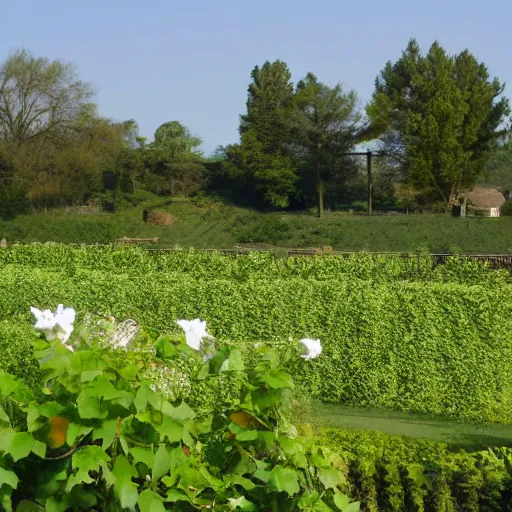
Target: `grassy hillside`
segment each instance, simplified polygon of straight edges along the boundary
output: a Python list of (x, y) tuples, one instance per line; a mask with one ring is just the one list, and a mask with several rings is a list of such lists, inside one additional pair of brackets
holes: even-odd
[(108, 243), (122, 236), (135, 237), (160, 237), (159, 247), (229, 248), (238, 243), (265, 243), (287, 247), (311, 247), (329, 245), (338, 250), (353, 251), (365, 250), (402, 252), (424, 250), (435, 252), (464, 252), (495, 253), (512, 251), (512, 217), (493, 219), (476, 218), (458, 219), (447, 216), (425, 215), (364, 217), (332, 213), (320, 219), (308, 214), (266, 214), (209, 200), (182, 201), (176, 200), (160, 207), (177, 217), (177, 223), (173, 226), (153, 226), (142, 221), (142, 213), (148, 203), (113, 214), (67, 214), (59, 209), (46, 215), (42, 213), (19, 217), (12, 221), (0, 222), (0, 238), (5, 238), (10, 242), (42, 242), (49, 241), (71, 243)]

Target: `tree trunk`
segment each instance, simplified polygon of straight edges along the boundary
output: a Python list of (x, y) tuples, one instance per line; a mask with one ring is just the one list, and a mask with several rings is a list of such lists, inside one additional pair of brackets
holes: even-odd
[(324, 185), (322, 181), (320, 181), (318, 185), (318, 217), (321, 218), (323, 217), (324, 207)]

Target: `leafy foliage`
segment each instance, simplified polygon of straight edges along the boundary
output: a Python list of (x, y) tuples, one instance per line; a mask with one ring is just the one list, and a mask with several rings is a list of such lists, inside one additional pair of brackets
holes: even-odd
[(362, 511), (376, 511), (428, 510), (433, 512), (464, 510), (481, 510), (496, 511), (509, 510), (512, 480), (509, 470), (512, 453), (510, 448), (494, 448), (479, 452), (452, 451), (444, 444), (426, 440), (395, 436), (369, 431), (326, 430), (319, 438), (341, 456), (348, 466), (348, 479), (361, 502)]
[(386, 151), (392, 155), (401, 168), (403, 176), (421, 192), (424, 201), (442, 201), (446, 204), (457, 202), (462, 191), (473, 185), (483, 170), (495, 145), (507, 131), (502, 128), (510, 113), (508, 100), (502, 96), (504, 85), (496, 78), (490, 79), (487, 67), (466, 50), (451, 57), (436, 41), (424, 57), (415, 39), (411, 40), (397, 63), (388, 62), (377, 79), (375, 91), (367, 110), (372, 126), (370, 130), (372, 136), (383, 136)]
[(176, 317), (191, 318), (201, 315), (207, 321), (215, 335), (250, 355), (254, 343), (262, 341), (280, 347), (287, 338), (309, 337), (322, 339), (326, 356), (301, 369), (296, 376), (314, 396), (325, 401), (450, 415), (458, 418), (509, 422), (512, 412), (510, 399), (512, 383), (510, 334), (512, 318), (508, 277), (470, 262), (460, 264), (455, 261), (431, 275), (431, 262), (427, 258), (423, 264), (429, 282), (396, 281), (403, 269), (400, 258), (373, 260), (370, 255), (362, 255), (347, 261), (342, 257), (275, 259), (272, 255), (260, 254), (233, 259), (224, 256), (198, 253), (170, 253), (154, 259), (139, 250), (73, 249), (63, 246), (44, 247), (12, 247), (0, 254), (11, 260), (1, 270), (0, 319), (28, 318), (27, 303), (44, 309), (65, 300), (79, 310), (90, 310), (122, 318), (133, 318), (142, 324), (160, 330), (167, 330)]
[[(131, 341), (130, 350), (117, 350), (109, 344), (108, 324), (100, 324), (100, 332), (87, 327), (79, 328), (72, 339), (75, 351), (71, 352), (58, 341), (52, 344), (39, 340), (38, 347), (44, 373), (44, 393), (20, 393), (20, 385), (12, 378), (2, 380), (0, 418), (0, 498), (5, 510), (70, 510), (95, 510), (99, 506), (104, 510), (174, 511), (211, 510), (350, 511), (359, 509), (345, 495), (345, 476), (336, 459), (310, 440), (297, 437), (293, 426), (288, 423), (286, 412), (294, 381), (283, 367), (297, 360), (298, 352), (292, 348), (281, 357), (270, 350), (262, 348), (253, 367), (245, 370), (238, 350), (222, 347), (207, 361), (179, 340), (163, 336), (148, 339), (146, 334)], [(225, 373), (237, 373), (241, 380), (240, 395), (226, 407), (219, 406), (199, 414), (173, 392), (173, 383), (158, 380), (159, 371), (173, 371), (175, 361), (192, 360), (195, 371), (188, 375), (192, 383), (217, 380)]]

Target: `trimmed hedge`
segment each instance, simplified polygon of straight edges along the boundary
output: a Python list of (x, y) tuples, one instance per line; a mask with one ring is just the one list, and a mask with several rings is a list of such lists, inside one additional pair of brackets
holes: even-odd
[(282, 342), (290, 337), (320, 337), (324, 347), (324, 355), (301, 370), (301, 383), (322, 401), (373, 407), (385, 407), (448, 415), (461, 419), (512, 422), (512, 287), (507, 285), (491, 287), (435, 283), (408, 283), (380, 284), (358, 280), (319, 281), (296, 279), (267, 281), (199, 280), (189, 275), (167, 275), (161, 272), (149, 273), (140, 278), (127, 275), (85, 270), (57, 272), (6, 267), (0, 271), (0, 319), (31, 321), (29, 306), (52, 307), (61, 302), (74, 307), (79, 311), (112, 314), (118, 318), (133, 318), (146, 326), (179, 332), (175, 319), (200, 317), (207, 320), (211, 333), (221, 339), (241, 344), (259, 341)]
[(125, 273), (141, 276), (148, 272), (184, 273), (199, 279), (233, 279), (239, 281), (254, 279), (268, 280), (296, 278), (311, 280), (354, 279), (391, 283), (399, 280), (422, 281), (457, 282), (465, 284), (500, 283), (510, 282), (511, 278), (507, 271), (492, 270), (488, 263), (454, 257), (434, 270), (430, 255), (417, 255), (402, 257), (396, 254), (381, 254), (357, 253), (352, 255), (330, 254), (312, 257), (303, 256), (291, 257), (279, 257), (270, 252), (254, 252), (247, 255), (229, 256), (213, 252), (182, 251), (160, 252), (151, 252), (135, 247), (103, 246), (73, 246), (61, 244), (33, 244), (29, 245), (14, 245), (0, 250), (0, 266), (11, 265), (45, 269), (74, 271), (78, 269), (100, 270), (116, 274)]
[(11, 374), (21, 379), (32, 388), (37, 387), (41, 381), (40, 367), (34, 357), (32, 344), (37, 336), (31, 326), (26, 324), (22, 325), (17, 325), (7, 321), (0, 322), (0, 370)]
[(498, 511), (511, 510), (512, 496), (512, 479), (507, 467), (512, 459), (512, 450), (508, 448), (497, 448), (479, 452), (451, 451), (447, 445), (427, 440), (387, 435), (377, 432), (328, 429), (321, 434), (321, 441), (339, 453), (347, 468), (347, 475), (356, 499), (361, 501), (361, 510), (370, 512), (395, 511), (428, 511), (435, 512), (476, 511)]

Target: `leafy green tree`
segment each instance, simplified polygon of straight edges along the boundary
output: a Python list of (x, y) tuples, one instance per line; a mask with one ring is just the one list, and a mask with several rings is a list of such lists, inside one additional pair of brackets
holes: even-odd
[(498, 187), (506, 196), (512, 192), (512, 139), (507, 139), (497, 146), (493, 151), (486, 165), (486, 167), (483, 173), (479, 178), (479, 183)]
[(201, 138), (192, 135), (189, 129), (176, 120), (162, 124), (156, 131), (154, 137), (153, 147), (158, 149), (168, 151), (170, 159), (176, 159), (180, 158), (184, 155), (200, 155), (199, 147), (202, 143)]
[(201, 138), (192, 135), (189, 129), (177, 121), (173, 121), (162, 124), (155, 132), (154, 142), (148, 146), (145, 156), (146, 169), (145, 182), (148, 189), (160, 194), (176, 195), (178, 192), (186, 196), (201, 189), (205, 183), (205, 175), (206, 171), (202, 163), (202, 154), (199, 148), (202, 142)]
[(510, 112), (508, 100), (502, 96), (504, 85), (497, 79), (490, 79), (487, 68), (466, 50), (458, 55), (450, 56), (436, 41), (426, 55), (422, 55), (416, 40), (411, 40), (397, 63), (388, 62), (377, 79), (374, 94), (366, 109), (370, 122), (366, 137), (379, 136), (386, 152), (400, 164), (405, 179), (422, 193), (424, 200), (456, 204), (462, 191), (472, 187), (483, 170), (492, 150), (503, 134), (503, 126)]
[(291, 74), (285, 62), (278, 60), (272, 63), (267, 60), (261, 68), (256, 65), (251, 74), (252, 81), (248, 88), (247, 111), (240, 119), (241, 143), (226, 147), (227, 165), (229, 175), (246, 193), (254, 195), (265, 204), (281, 208), (287, 207), (296, 193), (297, 174), (295, 165), (290, 150), (290, 117), (294, 107), (294, 93)]
[(322, 217), (324, 206), (324, 195), (329, 184), (343, 176), (349, 176), (354, 164), (344, 156), (355, 144), (359, 133), (360, 115), (357, 110), (357, 96), (354, 91), (344, 92), (340, 84), (330, 87), (318, 81), (314, 74), (310, 73), (297, 84), (296, 99), (296, 110), (293, 117), (294, 127), (294, 135), (293, 148), (296, 158), (302, 163), (301, 170), (304, 186), (304, 194), (309, 190), (316, 190), (318, 201), (318, 215)]
[(226, 152), (228, 159), (225, 165), (229, 178), (238, 185), (244, 194), (253, 195), (255, 190), (265, 204), (280, 208), (288, 207), (292, 198), (296, 195), (296, 187), (297, 177), (292, 158), (281, 153), (269, 154), (264, 151), (263, 145), (257, 138), (253, 129), (243, 134), (241, 143), (228, 146)]

